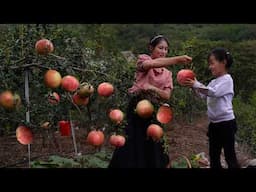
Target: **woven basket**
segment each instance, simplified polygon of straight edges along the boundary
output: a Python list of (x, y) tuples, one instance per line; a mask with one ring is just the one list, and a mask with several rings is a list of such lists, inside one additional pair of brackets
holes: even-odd
[(187, 164), (187, 168), (192, 168), (192, 166), (190, 160), (184, 155), (176, 155), (178, 156), (174, 156), (176, 157), (171, 160), (170, 161), (167, 166), (167, 168), (173, 168), (172, 165), (173, 161), (177, 160), (179, 158), (185, 159), (185, 160)]

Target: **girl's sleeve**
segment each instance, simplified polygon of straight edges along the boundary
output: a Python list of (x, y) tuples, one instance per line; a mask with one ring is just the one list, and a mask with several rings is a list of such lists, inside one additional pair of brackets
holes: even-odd
[(143, 67), (143, 62), (146, 60), (151, 60), (152, 59), (149, 55), (143, 54), (142, 54), (138, 56), (138, 59), (136, 64), (137, 66), (137, 70), (141, 71), (145, 71)]
[(208, 96), (213, 97), (221, 97), (227, 94), (233, 94), (233, 82), (228, 79), (223, 80), (225, 81), (220, 82), (212, 87), (209, 87), (208, 90)]
[(223, 79), (225, 80), (218, 82), (220, 83), (213, 85), (215, 86), (209, 86), (207, 87), (201, 83), (197, 81), (194, 83), (193, 87), (200, 95), (204, 94), (203, 95), (211, 97), (221, 97), (227, 94), (233, 93), (233, 82), (228, 79)]
[(208, 88), (204, 85), (198, 81), (196, 80), (192, 88), (193, 88), (193, 90), (196, 94), (197, 96), (203, 99), (206, 99), (208, 90)]

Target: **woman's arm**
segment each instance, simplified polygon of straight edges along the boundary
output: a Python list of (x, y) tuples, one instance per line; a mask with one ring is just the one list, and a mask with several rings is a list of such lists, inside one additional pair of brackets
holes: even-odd
[(164, 90), (158, 88), (152, 85), (147, 83), (148, 84), (146, 84), (143, 86), (144, 90), (151, 90), (157, 93), (161, 98), (165, 100), (169, 100), (171, 95), (172, 89), (169, 88)]
[(165, 67), (176, 64), (180, 63), (181, 64), (187, 64), (191, 62), (192, 60), (192, 58), (186, 55), (182, 55), (184, 56), (179, 56), (163, 58), (158, 58), (150, 60), (145, 60), (145, 61), (141, 63), (143, 69), (146, 70), (150, 69), (151, 68), (156, 68)]

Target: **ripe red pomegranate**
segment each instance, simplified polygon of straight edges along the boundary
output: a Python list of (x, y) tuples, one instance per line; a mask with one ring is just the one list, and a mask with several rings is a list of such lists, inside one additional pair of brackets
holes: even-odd
[(94, 87), (90, 84), (85, 82), (81, 84), (78, 89), (77, 92), (80, 97), (87, 97), (91, 96), (94, 92)]
[(136, 112), (139, 116), (143, 118), (147, 118), (151, 117), (154, 111), (154, 107), (152, 103), (149, 100), (145, 99), (140, 101), (137, 103), (136, 109)]
[(1, 106), (6, 109), (9, 110), (14, 109), (15, 107), (15, 103), (14, 96), (11, 91), (7, 90), (3, 92), (0, 95), (0, 106)]
[(24, 126), (20, 125), (22, 126), (19, 126), (16, 130), (16, 137), (19, 142), (24, 145), (31, 144), (33, 139), (33, 135), (31, 131), (28, 127)]
[(109, 141), (110, 144), (116, 147), (121, 147), (125, 144), (125, 140), (126, 141), (124, 136), (120, 135), (111, 135)]
[(60, 98), (59, 94), (55, 92), (51, 92), (50, 94), (49, 92), (48, 99), (49, 103), (54, 104), (58, 104), (60, 102)]
[(91, 131), (90, 131), (87, 137), (87, 142), (91, 145), (95, 146), (99, 146), (103, 144), (104, 140), (104, 135), (102, 131), (93, 130)]
[(99, 130), (97, 131), (100, 136), (100, 138), (102, 142), (102, 144), (103, 144), (105, 137), (104, 133), (102, 132), (104, 131)]
[(173, 118), (173, 113), (170, 107), (165, 105), (161, 105), (163, 106), (160, 106), (157, 112), (156, 117), (159, 122), (165, 124), (169, 123)]
[(59, 125), (61, 136), (70, 136), (71, 134), (71, 126), (69, 121), (68, 121), (63, 120), (59, 121), (58, 125), (59, 123)]
[(113, 95), (114, 89), (113, 85), (107, 82), (104, 82), (102, 83), (98, 86), (97, 91), (100, 96), (109, 97), (112, 93)]
[(46, 55), (52, 52), (53, 52), (54, 48), (54, 47), (51, 41), (47, 39), (40, 39), (42, 40), (38, 40), (35, 45), (36, 52), (41, 55)]
[(184, 69), (180, 70), (177, 74), (177, 82), (182, 86), (184, 86), (184, 81), (186, 81), (186, 79), (193, 79), (197, 76), (195, 74), (192, 70), (188, 69)]
[(111, 111), (110, 109), (109, 115), (109, 119), (110, 117), (111, 121), (117, 124), (119, 124), (123, 121), (124, 117), (124, 114), (121, 110), (117, 109), (112, 109)]
[(76, 77), (69, 75), (67, 75), (63, 77), (61, 83), (61, 87), (66, 91), (71, 92), (76, 91), (79, 86), (79, 82)]
[(80, 97), (76, 92), (72, 97), (73, 102), (77, 105), (81, 106), (82, 105), (87, 105), (89, 102), (89, 97), (83, 97), (85, 98)]
[(47, 87), (52, 88), (56, 88), (60, 86), (62, 78), (59, 72), (55, 70), (50, 69), (50, 70), (47, 71), (44, 76), (44, 82)]
[(151, 124), (147, 129), (147, 136), (152, 137), (153, 140), (156, 141), (160, 140), (163, 135), (163, 131), (162, 127), (158, 126), (160, 125), (155, 124)]

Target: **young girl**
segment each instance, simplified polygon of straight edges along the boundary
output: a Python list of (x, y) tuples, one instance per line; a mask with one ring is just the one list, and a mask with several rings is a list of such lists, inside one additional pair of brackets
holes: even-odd
[(138, 116), (134, 111), (138, 102), (144, 99), (148, 99), (154, 104), (159, 102), (169, 100), (173, 88), (172, 73), (164, 67), (179, 63), (184, 64), (191, 62), (192, 58), (186, 55), (173, 57), (166, 57), (169, 46), (168, 40), (163, 35), (158, 35), (150, 39), (149, 45), (150, 55), (143, 54), (138, 57), (136, 74), (135, 75), (135, 81), (132, 87), (128, 91), (130, 99), (127, 111), (127, 122), (128, 124), (125, 129), (127, 138), (125, 145), (115, 150), (109, 165), (110, 168), (165, 168), (169, 162), (169, 158), (168, 154), (164, 153), (163, 143), (154, 141), (150, 138), (147, 137), (146, 132), (147, 128), (151, 123), (152, 118), (144, 119)]
[(209, 69), (211, 70), (212, 75), (216, 78), (209, 83), (207, 87), (202, 84), (195, 79), (189, 79), (186, 81), (186, 85), (193, 88), (194, 91), (202, 98), (207, 98), (207, 112), (210, 123), (208, 129), (209, 145), (210, 167), (213, 168), (222, 168), (220, 158), (222, 148), (224, 148), (225, 159), (227, 163), (229, 168), (237, 168), (239, 167), (235, 151), (235, 134), (237, 130), (237, 127), (232, 105), (232, 101), (234, 94), (233, 84), (233, 80), (228, 71), (232, 64), (233, 60), (231, 54), (223, 48), (214, 48), (208, 56)]

